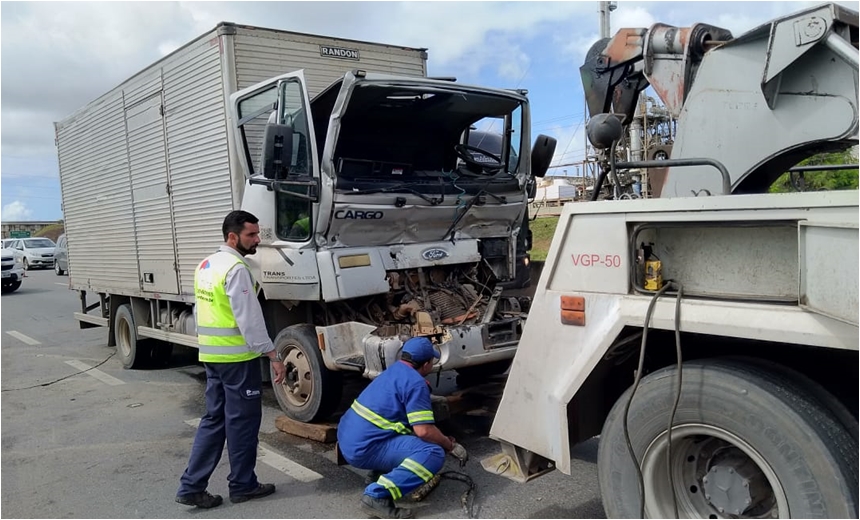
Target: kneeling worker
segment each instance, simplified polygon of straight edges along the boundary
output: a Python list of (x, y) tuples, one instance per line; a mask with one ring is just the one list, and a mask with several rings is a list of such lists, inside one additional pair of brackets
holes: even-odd
[(464, 462), (468, 457), (466, 450), (451, 437), (447, 437), (435, 426), (429, 387), (424, 377), (432, 371), (434, 362), (439, 356), (429, 339), (417, 336), (406, 341), (402, 349), (401, 360), (385, 370), (358, 397), (340, 420), (337, 433), (339, 448), (345, 460), (356, 468), (370, 470), (376, 481), (367, 486), (361, 500), (362, 511), (379, 518), (411, 518), (411, 511), (394, 506), (394, 501), (411, 492), (432, 478), (443, 466), (446, 452)]

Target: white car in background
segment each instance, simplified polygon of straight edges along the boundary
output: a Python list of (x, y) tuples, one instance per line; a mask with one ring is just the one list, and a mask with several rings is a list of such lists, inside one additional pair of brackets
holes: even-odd
[(15, 250), (8, 248), (3, 248), (0, 257), (0, 268), (2, 268), (2, 294), (13, 292), (20, 287), (24, 274), (24, 270), (22, 264), (17, 261), (15, 255)]
[(10, 247), (15, 250), (16, 259), (22, 264), (25, 270), (37, 267), (46, 268), (53, 268), (54, 264), (54, 257), (56, 244), (51, 240), (47, 238), (24, 238), (13, 241)]

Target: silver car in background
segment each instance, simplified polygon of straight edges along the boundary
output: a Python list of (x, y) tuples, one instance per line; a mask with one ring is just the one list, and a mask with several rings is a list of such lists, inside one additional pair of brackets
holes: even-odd
[(68, 262), (68, 251), (66, 235), (62, 234), (58, 239), (54, 255), (54, 270), (56, 275), (60, 276), (68, 273), (69, 269)]
[(2, 294), (13, 292), (19, 288), (22, 282), (24, 271), (22, 266), (17, 260), (15, 256), (15, 250), (3, 247), (0, 259), (0, 266), (2, 266)]
[(50, 268), (54, 266), (54, 255), (56, 244), (51, 240), (47, 238), (24, 238), (13, 241), (10, 247), (15, 250), (15, 257), (23, 266), (25, 270), (37, 267), (46, 268)]

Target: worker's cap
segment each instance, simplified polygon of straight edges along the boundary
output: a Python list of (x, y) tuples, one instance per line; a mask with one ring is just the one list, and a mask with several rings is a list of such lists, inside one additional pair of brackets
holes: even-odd
[(435, 350), (430, 340), (425, 337), (414, 337), (405, 342), (402, 349), (402, 353), (409, 353), (411, 360), (417, 363), (423, 363), (431, 360), (440, 358), (439, 352)]

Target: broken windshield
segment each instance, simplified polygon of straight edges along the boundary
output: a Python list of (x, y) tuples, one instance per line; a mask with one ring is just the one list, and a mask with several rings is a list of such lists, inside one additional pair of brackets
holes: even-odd
[[(461, 144), (474, 146), (500, 158), (503, 167), (482, 173), (516, 173), (520, 156), (523, 101), (516, 96), (455, 87), (445, 88), (438, 86), (363, 83), (359, 82), (351, 93), (346, 110), (340, 121), (341, 125), (332, 159), (338, 179), (361, 181), (382, 181), (401, 182), (406, 180), (455, 175), (464, 165), (455, 148)], [(474, 144), (470, 134), (475, 130), (494, 137), (483, 139), (486, 148)], [(319, 117), (314, 104), (315, 121), (321, 121)]]

